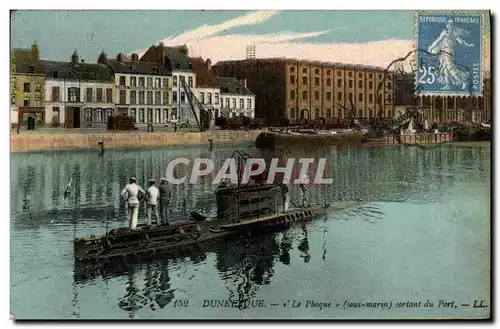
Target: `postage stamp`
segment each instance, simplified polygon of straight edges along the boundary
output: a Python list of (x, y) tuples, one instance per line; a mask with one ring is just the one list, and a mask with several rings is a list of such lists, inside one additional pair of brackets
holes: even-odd
[(430, 94), (461, 95), (465, 96), (476, 95), (482, 95), (483, 61), (483, 15), (476, 13), (450, 13), (428, 12), (416, 12), (417, 66), (416, 83), (421, 95)]

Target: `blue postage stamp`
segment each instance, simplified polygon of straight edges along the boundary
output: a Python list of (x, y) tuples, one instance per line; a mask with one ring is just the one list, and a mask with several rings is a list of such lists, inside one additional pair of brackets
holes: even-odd
[(482, 69), (482, 37), (483, 18), (481, 14), (469, 13), (471, 14), (427, 13), (419, 12), (416, 16), (417, 60), (416, 87), (419, 94), (470, 95), (482, 95), (483, 74)]

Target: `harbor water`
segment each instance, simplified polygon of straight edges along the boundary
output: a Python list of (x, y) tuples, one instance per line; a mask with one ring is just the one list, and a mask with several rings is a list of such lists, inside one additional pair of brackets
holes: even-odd
[[(334, 178), (332, 185), (311, 187), (308, 197), (311, 203), (359, 200), (360, 207), (322, 217), (310, 223), (293, 227), (286, 231), (245, 239), (215, 243), (192, 255), (133, 262), (89, 272), (78, 271), (73, 258), (72, 243), (74, 237), (103, 234), (108, 229), (125, 226), (125, 205), (118, 195), (130, 176), (135, 176), (143, 187), (149, 179), (164, 177), (169, 160), (179, 157), (193, 158), (202, 157), (221, 161), (232, 155), (234, 148), (180, 147), (135, 151), (106, 151), (101, 156), (94, 151), (11, 154), (11, 311), (16, 319), (333, 319), (484, 318), (490, 315), (490, 144), (486, 143), (470, 147), (441, 146), (427, 149), (414, 146), (400, 147), (278, 151), (264, 154), (249, 144), (238, 147), (253, 156), (289, 158), (307, 157), (328, 159), (327, 176)], [(170, 213), (172, 220), (184, 219), (193, 210), (215, 215), (215, 187), (207, 177), (194, 184), (174, 185)], [(63, 190), (73, 176), (74, 193), (64, 200)], [(298, 187), (291, 186), (291, 201), (299, 199)], [(145, 211), (141, 208), (138, 221), (145, 221)]]

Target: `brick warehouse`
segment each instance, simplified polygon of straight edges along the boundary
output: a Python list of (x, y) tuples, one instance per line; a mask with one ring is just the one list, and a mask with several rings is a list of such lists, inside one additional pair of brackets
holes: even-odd
[(382, 117), (387, 118), (394, 116), (394, 96), (393, 73), (384, 73), (384, 68), (368, 66), (279, 58), (271, 59), (251, 59), (219, 62), (213, 66), (213, 71), (217, 76), (228, 77), (234, 77), (241, 80), (246, 79), (248, 88), (256, 94), (256, 117), (266, 118), (272, 125), (281, 125), (287, 121), (292, 122), (301, 118), (311, 120), (319, 118), (347, 118), (351, 102), (356, 111), (355, 116), (362, 119), (375, 118), (379, 110), (376, 94), (379, 83), (382, 83), (379, 93), (382, 109)]

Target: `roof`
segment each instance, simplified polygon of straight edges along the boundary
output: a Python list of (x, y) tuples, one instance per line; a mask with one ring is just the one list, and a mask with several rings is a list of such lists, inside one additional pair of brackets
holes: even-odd
[(196, 82), (197, 80), (196, 86), (198, 87), (213, 88), (217, 88), (217, 82), (216, 77), (206, 65), (206, 62), (200, 57), (195, 58), (189, 58), (189, 62), (192, 66), (192, 70), (196, 75)]
[(275, 62), (279, 61), (288, 62), (295, 62), (311, 64), (315, 65), (328, 66), (347, 68), (352, 68), (362, 70), (373, 70), (382, 71), (386, 68), (377, 66), (367, 65), (335, 62), (315, 61), (303, 59), (290, 58), (280, 57), (275, 58), (262, 58), (250, 59), (236, 60), (218, 61), (214, 66), (234, 63), (249, 62)]
[(116, 73), (133, 74), (153, 75), (160, 76), (164, 76), (171, 75), (171, 72), (164, 68), (160, 65), (156, 63), (149, 62), (135, 61), (130, 61), (126, 60), (122, 61), (114, 60), (107, 60), (107, 62)]
[(99, 81), (113, 81), (113, 73), (106, 65), (96, 64), (79, 63), (76, 65), (70, 62), (64, 62), (41, 60), (39, 61), (40, 71), (44, 73), (47, 78), (58, 79), (67, 79), (76, 80), (81, 79)]
[(191, 71), (191, 68), (189, 62), (188, 56), (184, 54), (176, 48), (175, 47), (171, 47), (163, 46), (164, 52), (164, 56), (167, 56), (170, 62), (172, 71), (173, 70), (182, 70)]
[(230, 94), (247, 95), (249, 96), (254, 94), (247, 88), (237, 79), (233, 77), (216, 77), (217, 84), (220, 89), (222, 94)]

